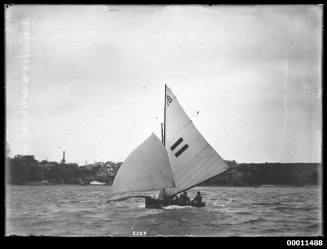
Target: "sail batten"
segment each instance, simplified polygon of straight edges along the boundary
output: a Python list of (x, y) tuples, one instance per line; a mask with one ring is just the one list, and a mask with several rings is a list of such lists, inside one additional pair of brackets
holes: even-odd
[(194, 125), (191, 119), (187, 115), (170, 89), (166, 85), (166, 102), (165, 117), (166, 121), (165, 138), (165, 145), (168, 155), (174, 178), (176, 187), (167, 189), (166, 192), (169, 196), (175, 194), (205, 181), (229, 169), (229, 167), (220, 156), (203, 137)]

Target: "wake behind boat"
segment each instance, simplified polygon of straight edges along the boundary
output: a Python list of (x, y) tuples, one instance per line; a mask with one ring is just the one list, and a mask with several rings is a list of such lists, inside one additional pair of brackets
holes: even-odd
[(185, 112), (170, 89), (165, 84), (164, 124), (162, 124), (162, 142), (154, 133), (134, 150), (126, 159), (116, 174), (113, 184), (111, 197), (121, 193), (134, 192), (141, 192), (155, 190), (160, 190), (159, 197), (155, 198), (148, 196), (145, 197), (145, 208), (160, 208), (171, 205), (178, 205), (182, 206), (186, 205), (200, 207), (205, 206), (205, 202), (181, 202), (181, 198), (176, 198), (178, 194), (196, 186), (207, 180), (224, 172), (230, 168), (219, 155), (208, 143), (199, 132)]

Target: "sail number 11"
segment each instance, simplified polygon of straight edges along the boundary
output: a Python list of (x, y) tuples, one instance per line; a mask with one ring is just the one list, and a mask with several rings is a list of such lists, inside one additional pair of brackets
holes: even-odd
[[(171, 151), (173, 151), (174, 153), (175, 148), (179, 146), (183, 141), (183, 138), (181, 137), (170, 147)], [(189, 147), (188, 144), (186, 144), (176, 152), (175, 155), (177, 157), (181, 154)]]

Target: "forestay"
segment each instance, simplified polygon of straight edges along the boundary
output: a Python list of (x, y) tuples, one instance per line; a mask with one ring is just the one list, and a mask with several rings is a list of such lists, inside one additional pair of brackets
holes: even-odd
[(112, 187), (112, 196), (120, 193), (131, 192), (135, 192), (157, 190), (164, 188), (169, 188), (175, 186), (173, 177), (167, 153), (165, 148), (162, 143), (157, 137), (157, 136), (153, 134), (147, 139), (132, 152), (123, 163), (116, 174)]
[(168, 87), (166, 89), (166, 117), (165, 140), (165, 146), (167, 151), (175, 182), (176, 187), (168, 189), (166, 189), (166, 194), (172, 195), (194, 186), (202, 182), (227, 170), (229, 167), (218, 154), (201, 135), (178, 102), (176, 97)]

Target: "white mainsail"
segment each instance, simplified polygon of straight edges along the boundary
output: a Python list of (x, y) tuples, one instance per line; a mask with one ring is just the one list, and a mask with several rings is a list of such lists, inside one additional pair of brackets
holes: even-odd
[(166, 94), (165, 103), (166, 107), (165, 134), (165, 144), (173, 174), (176, 187), (172, 188), (166, 189), (166, 194), (171, 195), (175, 194), (199, 184), (229, 169), (229, 167), (213, 148), (208, 143), (201, 135), (178, 102), (175, 96), (170, 89), (166, 86)]
[(114, 179), (111, 196), (121, 193), (130, 192), (138, 192), (156, 190), (173, 187), (175, 186), (167, 152), (162, 143), (156, 135), (153, 134), (147, 139), (132, 152), (123, 163), (119, 169)]

